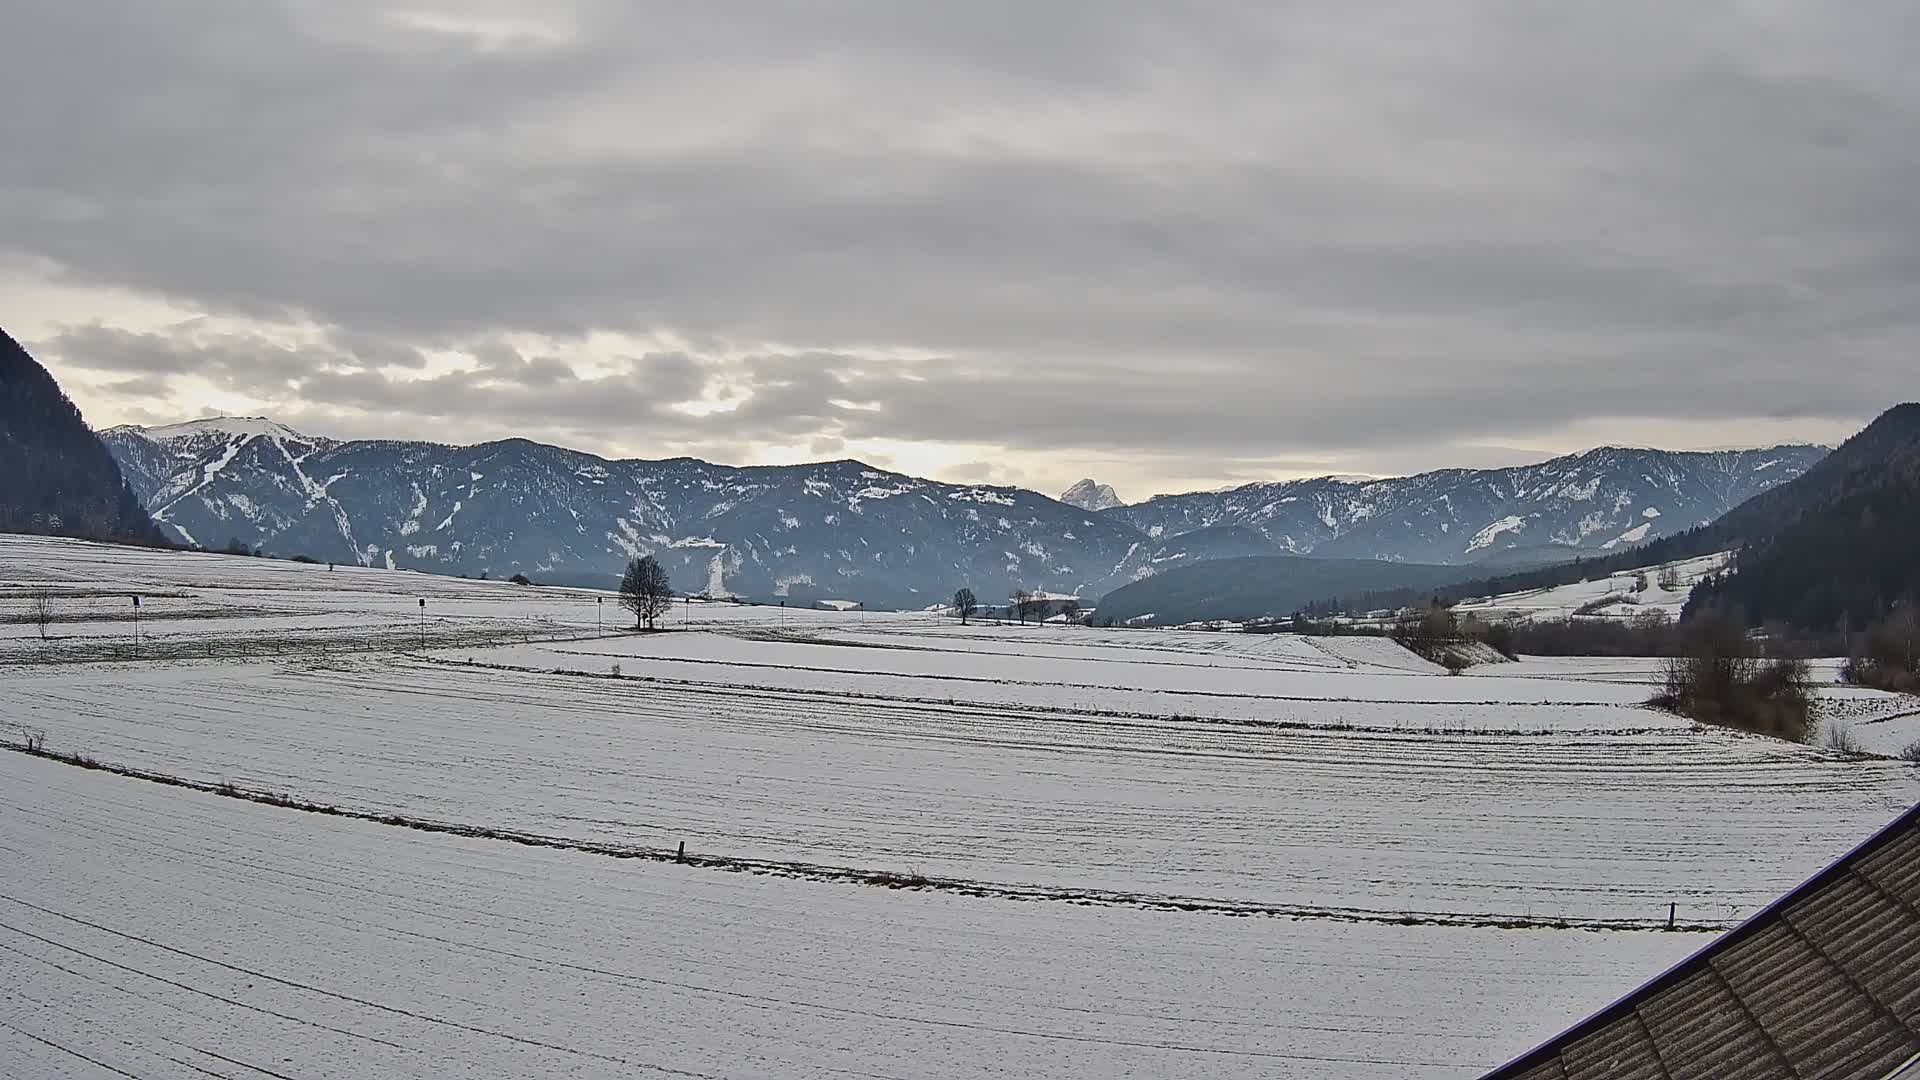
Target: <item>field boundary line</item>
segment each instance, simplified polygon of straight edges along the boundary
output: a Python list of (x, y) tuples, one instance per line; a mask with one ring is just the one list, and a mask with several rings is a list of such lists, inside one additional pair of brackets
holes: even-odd
[(1158, 911), (1177, 911), (1233, 917), (1269, 917), (1393, 925), (1507, 929), (1722, 933), (1734, 922), (1669, 923), (1664, 919), (1541, 918), (1532, 916), (1384, 910), (1261, 903), (1228, 899), (952, 878), (879, 869), (829, 865), (600, 842), (315, 803), (287, 794), (241, 788), (229, 782), (213, 783), (99, 761), (83, 753), (67, 753), (29, 744), (0, 743), (1, 749), (69, 766), (250, 803), (432, 833), (498, 841), (607, 857), (683, 865), (735, 873), (1015, 901), (1046, 901)]

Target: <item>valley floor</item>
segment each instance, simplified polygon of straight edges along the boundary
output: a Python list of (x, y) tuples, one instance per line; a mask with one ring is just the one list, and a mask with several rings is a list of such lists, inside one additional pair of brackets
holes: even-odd
[[(600, 633), (624, 617), (589, 593), (0, 536), (0, 742), (63, 756), (0, 753), (0, 1074), (42, 1077), (1005, 1076), (1472, 1076), (1522, 1051), (1693, 951), (1920, 799), (1920, 768), (1702, 729), (1640, 707), (1657, 669), (1642, 661), (1531, 660), (1454, 678), (1380, 640), (975, 625), (926, 616), (697, 605), (675, 608), (672, 634)], [(1912, 703), (1853, 690), (1834, 697), (1858, 729), (1898, 734)], [(47, 641), (26, 613), (41, 591), (55, 598)], [(128, 594), (144, 597), (136, 647)]]

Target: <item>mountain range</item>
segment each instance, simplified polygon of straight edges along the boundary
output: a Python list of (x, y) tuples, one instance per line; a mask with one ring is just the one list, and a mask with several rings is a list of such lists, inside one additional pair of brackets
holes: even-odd
[(1686, 452), (1607, 447), (1531, 465), (1485, 470), (1452, 469), (1378, 480), (1319, 478), (1247, 485), (1224, 491), (1159, 496), (1108, 512), (1151, 537), (1173, 536), (1199, 528), (1230, 526), (1258, 531), (1280, 553), (1438, 564), (1564, 560), (1586, 551), (1629, 547), (1712, 521), (1753, 496), (1800, 475), (1827, 455), (1827, 447), (1784, 444), (1766, 449)]
[[(337, 441), (305, 435), (267, 419), (221, 417), (162, 427), (117, 427), (101, 435), (154, 519), (181, 541), (219, 549), (231, 539), (280, 554), (480, 576), (524, 573), (543, 582), (607, 585), (628, 556), (653, 552), (666, 563), (677, 589), (767, 599), (856, 599), (874, 606), (928, 607), (964, 584), (988, 598), (1022, 587), (1094, 597), (1172, 567), (1210, 559), (1289, 553), (1448, 564), (1512, 557), (1540, 561), (1635, 543), (1714, 519), (1752, 494), (1800, 474), (1826, 453), (1814, 446), (1702, 453), (1606, 448), (1517, 469), (1442, 471), (1389, 480), (1314, 479), (1149, 499), (1146, 503), (1087, 509), (1014, 487), (945, 484), (846, 461), (738, 468), (688, 459), (616, 460), (518, 439), (462, 447), (415, 441)], [(1071, 492), (1099, 504), (1112, 489), (1089, 481)]]
[[(1732, 570), (1694, 587), (1686, 610), (1717, 609), (1753, 625), (1776, 621), (1819, 632), (1859, 626), (1920, 603), (1920, 564), (1912, 556), (1912, 538), (1920, 528), (1920, 403), (1895, 406), (1837, 448), (1789, 479), (1775, 480), (1711, 521), (1635, 545), (1608, 544), (1568, 551), (1551, 564), (1468, 573), (1456, 567), (1278, 555), (1222, 560), (1184, 566), (1108, 593), (1099, 604), (1102, 619), (1157, 624), (1283, 616), (1309, 603), (1330, 602), (1355, 610), (1546, 589), (1720, 552), (1733, 552)], [(1775, 450), (1745, 464), (1766, 473)], [(1722, 474), (1742, 471), (1720, 459), (1714, 462)], [(1564, 473), (1562, 463), (1550, 462), (1539, 470)]]

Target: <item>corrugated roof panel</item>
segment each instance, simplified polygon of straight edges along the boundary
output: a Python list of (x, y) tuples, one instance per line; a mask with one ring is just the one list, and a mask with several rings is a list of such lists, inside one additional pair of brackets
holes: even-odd
[(1641, 1080), (1664, 1080), (1665, 1073), (1651, 1040), (1643, 1027), (1637, 1024), (1625, 1023), (1607, 1026), (1569, 1044), (1562, 1057), (1568, 1080)]
[(1549, 1043), (1487, 1076), (1489, 1080), (1585, 1080), (1590, 1076), (1628, 1080), (1884, 1080), (1920, 1054), (1920, 807), (1915, 807), (1842, 859), (1686, 961)]
[(1734, 1075), (1792, 1080), (1792, 1074), (1784, 1069), (1778, 1055), (1716, 973), (1707, 968), (1690, 975), (1667, 992), (1652, 996), (1638, 1012), (1652, 1033), (1670, 1076), (1677, 1078), (1704, 1078)]

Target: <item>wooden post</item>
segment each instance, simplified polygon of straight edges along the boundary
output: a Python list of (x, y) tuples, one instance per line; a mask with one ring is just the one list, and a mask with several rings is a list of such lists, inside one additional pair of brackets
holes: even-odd
[(1674, 929), (1677, 903), (1670, 903), (1669, 919), (1666, 927), (1670, 930)]
[(679, 841), (678, 851), (676, 857), (676, 861), (684, 864), (686, 861), (686, 849), (685, 840)]

